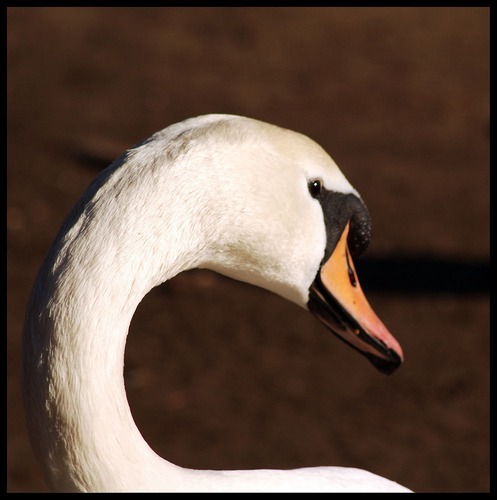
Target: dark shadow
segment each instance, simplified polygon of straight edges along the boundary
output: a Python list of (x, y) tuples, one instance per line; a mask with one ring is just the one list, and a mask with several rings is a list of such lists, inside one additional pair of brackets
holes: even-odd
[(108, 167), (111, 163), (128, 151), (124, 148), (118, 151), (116, 147), (115, 155), (95, 153), (82, 147), (76, 148), (68, 147), (64, 148), (75, 161), (86, 169), (98, 173)]
[(488, 293), (490, 282), (490, 266), (488, 261), (483, 259), (454, 259), (441, 257), (420, 256), (373, 258), (364, 257), (355, 260), (356, 270), (363, 288), (368, 292), (373, 291), (392, 293), (438, 293), (475, 294)]

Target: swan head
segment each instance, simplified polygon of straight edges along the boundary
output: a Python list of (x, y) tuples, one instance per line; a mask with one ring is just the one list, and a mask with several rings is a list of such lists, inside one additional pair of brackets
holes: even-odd
[[(371, 238), (371, 225), (368, 211), (358, 192), (352, 187), (333, 160), (318, 144), (302, 134), (252, 119), (229, 115), (206, 115), (187, 120), (157, 133), (141, 147), (173, 152), (176, 176), (180, 176), (191, 198), (187, 206), (197, 233), (202, 234), (199, 245), (202, 249), (192, 267), (207, 268), (236, 279), (265, 288), (308, 309), (334, 333), (368, 358), (381, 372), (392, 373), (404, 359), (401, 347), (371, 308), (361, 289), (352, 258), (364, 252)], [(178, 185), (178, 194), (184, 189)], [(183, 192), (177, 198), (187, 197)]]
[(361, 289), (352, 259), (366, 250), (371, 236), (370, 218), (364, 202), (329, 155), (315, 142), (302, 134), (252, 119), (231, 115), (204, 115), (169, 126), (130, 150), (100, 174), (77, 205), (62, 229), (53, 251), (55, 266), (95, 275), (107, 296), (109, 283), (102, 279), (112, 271), (115, 293), (125, 298), (133, 296), (136, 305), (147, 291), (182, 271), (193, 268), (205, 268), (269, 290), (307, 309), (343, 340), (370, 359), (379, 370), (389, 374), (399, 366), (403, 358), (402, 348), (371, 308)]

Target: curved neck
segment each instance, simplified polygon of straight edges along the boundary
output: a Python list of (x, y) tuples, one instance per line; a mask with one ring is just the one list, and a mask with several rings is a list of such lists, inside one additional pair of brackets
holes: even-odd
[[(132, 276), (123, 281), (127, 271), (120, 269), (104, 278), (96, 273), (74, 274), (74, 266), (69, 266), (61, 273), (47, 273), (39, 284), (46, 291), (52, 289), (50, 302), (42, 309), (33, 300), (28, 310), (31, 320), (26, 323), (25, 356), (25, 397), (31, 438), (55, 490), (72, 491), (101, 491), (126, 489), (126, 484), (147, 486), (146, 476), (153, 474), (156, 482), (161, 478), (166, 488), (174, 484), (176, 467), (158, 457), (144, 441), (133, 420), (126, 396), (123, 377), (124, 350), (130, 320), (141, 298), (132, 291), (136, 283)], [(82, 281), (77, 290), (70, 290), (78, 280)]]
[[(76, 207), (59, 234), (38, 276), (27, 308), (24, 335), (24, 393), (28, 427), (33, 445), (44, 467), (48, 479), (54, 489), (64, 491), (116, 491), (134, 488), (145, 490), (151, 487), (171, 489), (180, 478), (180, 468), (158, 457), (144, 441), (133, 420), (126, 396), (123, 377), (124, 353), (129, 324), (140, 301), (150, 288), (199, 263), (190, 256), (200, 254), (197, 241), (186, 235), (189, 224), (185, 217), (175, 218), (162, 211), (160, 221), (155, 212), (164, 208), (145, 204), (137, 211), (137, 203), (129, 203), (130, 195), (124, 188), (115, 197), (103, 196), (107, 184), (97, 184)], [(118, 185), (120, 176), (114, 173), (113, 186)], [(156, 233), (156, 238), (152, 241), (145, 236)], [(167, 205), (167, 195), (159, 198)], [(150, 195), (151, 188), (149, 183), (146, 189)]]

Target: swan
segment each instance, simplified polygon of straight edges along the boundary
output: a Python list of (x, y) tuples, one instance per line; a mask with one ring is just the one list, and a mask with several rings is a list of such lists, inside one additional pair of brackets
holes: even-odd
[(144, 440), (134, 422), (126, 397), (123, 375), (125, 343), (131, 318), (142, 298), (156, 286), (191, 268), (206, 268), (271, 291), (311, 311), (339, 337), (368, 358), (381, 372), (392, 373), (404, 359), (401, 347), (369, 306), (355, 273), (352, 257), (364, 251), (370, 239), (371, 225), (365, 204), (327, 153), (307, 136), (256, 120), (234, 115), (212, 114), (188, 119), (163, 129), (119, 157), (94, 180), (66, 218), (38, 274), (27, 305), (23, 337), (23, 391), (27, 425), (32, 445), (53, 491), (107, 492), (132, 491), (234, 491), (294, 492), (299, 491), (411, 491), (401, 485), (364, 470), (339, 467), (317, 467), (288, 470), (197, 470), (182, 468), (158, 456)]

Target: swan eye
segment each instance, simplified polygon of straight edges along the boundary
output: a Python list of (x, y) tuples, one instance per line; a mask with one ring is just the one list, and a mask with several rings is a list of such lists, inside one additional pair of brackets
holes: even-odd
[(315, 180), (311, 180), (308, 184), (309, 191), (312, 197), (317, 198), (321, 193), (323, 189), (323, 184), (321, 180), (319, 179), (313, 179)]

